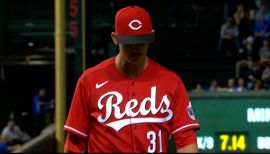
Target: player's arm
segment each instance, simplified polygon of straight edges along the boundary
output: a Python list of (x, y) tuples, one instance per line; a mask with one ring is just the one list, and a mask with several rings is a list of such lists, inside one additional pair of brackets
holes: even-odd
[(84, 138), (79, 136), (72, 133), (69, 133), (68, 131), (67, 136), (64, 147), (64, 152), (67, 153), (84, 153), (86, 152), (87, 144), (87, 138)]
[(190, 144), (180, 149), (177, 149), (177, 153), (198, 153), (198, 151), (197, 144)]
[(176, 150), (177, 152), (182, 153), (196, 153), (198, 152), (197, 141), (196, 132), (200, 127), (195, 117), (190, 100), (184, 85), (182, 81), (180, 80), (178, 87), (178, 91), (177, 93), (179, 94), (177, 98), (174, 111), (172, 136), (175, 144)]
[(89, 100), (88, 99), (88, 93), (90, 93), (89, 89), (86, 88), (89, 86), (85, 86), (82, 80), (82, 78), (80, 78), (76, 86), (69, 112), (64, 128), (64, 129), (67, 133), (67, 136), (66, 141), (64, 146), (65, 152), (74, 152), (76, 153), (87, 152), (87, 148), (89, 136), (88, 137), (90, 130), (91, 124), (89, 118), (89, 108), (90, 104), (87, 104), (91, 101)]
[(191, 129), (192, 130), (187, 130), (183, 132), (180, 132), (174, 135), (174, 139), (177, 143), (176, 151), (179, 153), (198, 153), (198, 149), (197, 144), (196, 134), (195, 130)]

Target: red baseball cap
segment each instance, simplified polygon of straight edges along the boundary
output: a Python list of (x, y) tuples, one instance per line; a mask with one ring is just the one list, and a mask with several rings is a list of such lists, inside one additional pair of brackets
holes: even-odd
[(136, 44), (149, 43), (153, 41), (154, 41), (155, 37), (153, 32), (152, 31), (152, 23), (151, 18), (149, 14), (146, 10), (141, 7), (137, 6), (129, 6), (119, 10), (116, 14), (115, 19), (115, 27), (116, 39), (119, 43), (126, 44)]

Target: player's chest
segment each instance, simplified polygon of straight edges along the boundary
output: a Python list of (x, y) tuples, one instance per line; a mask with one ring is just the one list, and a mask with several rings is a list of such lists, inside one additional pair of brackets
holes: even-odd
[(92, 103), (91, 108), (92, 118), (95, 118), (99, 123), (110, 124), (115, 130), (120, 129), (126, 125), (124, 124), (148, 123), (152, 122), (157, 123), (162, 123), (168, 121), (172, 118), (173, 112), (173, 105), (175, 101), (174, 95), (175, 91), (168, 85), (156, 84), (159, 82), (144, 82), (133, 80), (124, 81), (120, 82), (111, 82), (108, 80), (106, 80), (96, 84), (92, 92), (91, 97), (91, 101)]
[(109, 96), (112, 96), (119, 100), (120, 99), (126, 100), (126, 101), (135, 99), (138, 101), (142, 100), (148, 97), (153, 96), (155, 100), (159, 100), (162, 99), (167, 96), (168, 97), (173, 97), (175, 93), (175, 89), (172, 85), (158, 81), (139, 81), (135, 80), (117, 81), (112, 81), (108, 80), (104, 79), (106, 80), (101, 80), (96, 82), (91, 88), (91, 97), (92, 101), (96, 101), (103, 100), (109, 97), (110, 98)]

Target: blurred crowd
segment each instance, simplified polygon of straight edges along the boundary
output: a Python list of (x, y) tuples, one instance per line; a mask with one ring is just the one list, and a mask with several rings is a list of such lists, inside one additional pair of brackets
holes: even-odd
[(218, 80), (214, 79), (210, 82), (209, 86), (203, 86), (202, 84), (198, 83), (194, 89), (191, 90), (194, 92), (235, 92), (254, 91), (263, 91), (267, 90), (264, 86), (261, 80), (257, 80), (248, 82), (243, 78), (237, 78), (239, 79), (234, 78), (230, 78), (225, 85), (218, 82)]
[(192, 91), (207, 91), (211, 92), (216, 91), (225, 91), (232, 92), (237, 91), (237, 92), (253, 90), (270, 90), (270, 22), (270, 5), (269, 1), (265, 0), (255, 0), (255, 5), (252, 9), (246, 10), (244, 4), (238, 4), (235, 9), (231, 16), (228, 17), (224, 24), (221, 25), (220, 32), (220, 36), (218, 42), (218, 51), (221, 55), (237, 57), (237, 61), (235, 64), (235, 76), (227, 80), (227, 84), (222, 86), (218, 81), (219, 80), (213, 79), (206, 87), (198, 83)]
[(7, 124), (2, 130), (0, 137), (0, 153), (9, 153), (16, 150), (17, 149), (25, 143), (31, 140), (31, 138), (29, 134), (24, 131), (18, 126), (14, 120), (9, 120)]
[[(42, 86), (35, 92), (33, 96), (32, 109), (32, 113), (28, 115), (25, 111), (26, 116), (31, 116), (27, 119), (19, 118), (18, 114), (16, 114), (12, 112), (9, 117), (8, 121), (6, 125), (2, 130), (0, 136), (0, 153), (8, 153), (13, 152), (29, 141), (33, 138), (39, 135), (42, 131), (45, 128), (54, 122), (54, 109), (55, 103), (54, 99), (50, 97), (48, 93), (48, 89), (44, 86)], [(26, 120), (30, 120), (32, 121), (28, 124), (23, 122)], [(21, 123), (16, 123), (19, 122)], [(29, 129), (24, 129), (27, 128)]]

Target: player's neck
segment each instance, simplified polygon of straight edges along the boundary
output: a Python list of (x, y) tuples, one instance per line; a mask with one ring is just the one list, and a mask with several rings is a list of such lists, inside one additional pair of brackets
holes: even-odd
[(117, 55), (115, 59), (115, 62), (117, 69), (131, 78), (133, 78), (137, 76), (145, 70), (148, 64), (148, 58), (146, 57), (140, 60), (139, 62), (133, 63), (130, 62), (125, 59), (121, 58), (120, 55)]

